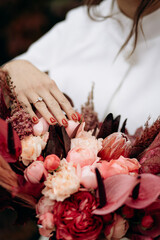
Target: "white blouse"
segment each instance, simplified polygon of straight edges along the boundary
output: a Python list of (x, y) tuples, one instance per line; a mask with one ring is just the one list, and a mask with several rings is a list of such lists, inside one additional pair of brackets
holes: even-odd
[(150, 115), (152, 122), (160, 115), (160, 29), (159, 25), (160, 15), (160, 8), (142, 19), (143, 32), (140, 30), (136, 49), (133, 55), (129, 58), (128, 57), (133, 47), (133, 37), (129, 42), (126, 48), (117, 56), (118, 51), (126, 39), (132, 26), (132, 20), (124, 15), (119, 9), (115, 1), (113, 8), (111, 8), (112, 0), (105, 0), (96, 8), (102, 15), (109, 15), (112, 13), (113, 16), (103, 21), (93, 21), (88, 17), (86, 7), (79, 7), (69, 12), (65, 21), (57, 24), (46, 34), (31, 46), (27, 52), (18, 57), (28, 60), (42, 71), (48, 71), (51, 78), (55, 80), (61, 91), (66, 93), (73, 101), (76, 109), (80, 110), (81, 105), (87, 101), (87, 96), (91, 89), (93, 82), (95, 83), (94, 94), (95, 111), (99, 113), (99, 119), (103, 120), (106, 115), (111, 112), (116, 116), (121, 114), (121, 121), (127, 118), (127, 127), (130, 133), (134, 133), (135, 129), (144, 124)]

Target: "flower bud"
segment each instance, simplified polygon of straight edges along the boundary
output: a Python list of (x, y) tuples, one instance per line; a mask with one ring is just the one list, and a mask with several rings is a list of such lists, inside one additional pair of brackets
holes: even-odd
[(68, 120), (68, 125), (65, 129), (69, 137), (73, 136), (72, 135), (72, 134), (76, 128), (79, 124), (79, 122), (76, 122), (72, 120)]
[(142, 219), (141, 223), (142, 227), (146, 228), (147, 229), (151, 228), (153, 225), (154, 220), (153, 219), (151, 216), (152, 215), (145, 215)]
[(42, 116), (39, 120), (40, 121), (36, 124), (33, 124), (33, 132), (35, 136), (40, 136), (47, 132), (49, 128), (49, 125), (43, 117)]
[(49, 171), (53, 171), (55, 170), (59, 167), (60, 163), (60, 159), (57, 155), (53, 154), (51, 154), (47, 156), (44, 161), (44, 167)]
[(102, 148), (98, 154), (101, 159), (105, 160), (118, 159), (121, 155), (125, 157), (128, 157), (128, 154), (130, 149), (131, 143), (127, 136), (127, 135), (124, 134), (119, 132), (115, 132), (104, 139), (102, 143)]
[(43, 162), (39, 161), (36, 161), (34, 162), (26, 168), (24, 172), (24, 176), (26, 180), (27, 181), (31, 183), (36, 184), (40, 183), (41, 180), (45, 180), (48, 174), (45, 168), (44, 167)]
[(54, 226), (54, 217), (52, 213), (48, 212), (40, 216), (38, 223), (42, 225), (44, 229), (49, 230), (53, 230)]
[(115, 214), (114, 217), (115, 221), (114, 222), (111, 226), (110, 228), (110, 226), (106, 226), (105, 230), (104, 231), (105, 234), (107, 239), (121, 239), (126, 233), (129, 227), (129, 225), (127, 221), (128, 220), (123, 219), (120, 215)]
[(37, 204), (36, 205), (36, 214), (39, 216), (44, 214), (48, 212), (52, 212), (54, 207), (55, 201), (48, 198), (44, 196), (42, 196), (39, 200)]

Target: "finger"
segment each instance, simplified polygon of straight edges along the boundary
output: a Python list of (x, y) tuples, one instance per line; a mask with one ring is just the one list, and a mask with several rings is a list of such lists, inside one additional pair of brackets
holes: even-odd
[(24, 95), (20, 95), (22, 96), (18, 96), (18, 100), (21, 102), (23, 106), (29, 114), (33, 123), (35, 123), (35, 124), (39, 122), (37, 115), (36, 115), (31, 106), (31, 105), (28, 100)]
[(72, 107), (69, 101), (68, 100), (58, 88), (55, 82), (53, 80), (53, 83), (50, 89), (51, 94), (52, 94), (59, 104), (60, 106), (64, 111), (67, 115), (69, 119), (76, 121), (78, 120), (78, 117), (76, 113)]
[(56, 117), (57, 120), (60, 125), (64, 125), (65, 127), (68, 126), (68, 122), (66, 117), (62, 111), (62, 110), (57, 102), (54, 98), (48, 91), (44, 90), (43, 91), (41, 94), (42, 98), (43, 96), (44, 101), (48, 107), (48, 108), (52, 114)]
[(35, 107), (42, 116), (43, 117), (44, 117), (47, 122), (52, 125), (56, 124), (57, 122), (54, 116), (51, 114), (46, 106), (47, 105), (43, 102), (45, 101), (38, 101), (36, 100), (40, 97), (36, 94), (37, 93), (31, 92), (30, 93), (28, 96), (28, 97), (30, 101), (31, 102), (32, 102)]

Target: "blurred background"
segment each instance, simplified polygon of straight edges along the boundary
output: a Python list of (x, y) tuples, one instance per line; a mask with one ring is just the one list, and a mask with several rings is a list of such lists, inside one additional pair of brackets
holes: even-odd
[[(0, 0), (0, 66), (6, 62), (10, 60), (16, 56), (26, 51), (30, 45), (48, 31), (52, 26), (58, 22), (63, 20), (66, 14), (69, 10), (74, 8), (82, 4), (83, 0)], [(17, 213), (11, 208), (10, 208), (0, 212), (0, 240), (38, 240), (39, 236), (38, 229), (36, 223), (36, 219), (32, 216), (32, 220), (27, 221), (25, 224), (17, 224)], [(21, 213), (20, 219), (28, 210), (24, 209)], [(31, 211), (30, 215), (35, 215)]]
[(64, 19), (66, 14), (69, 10), (78, 6), (82, 4), (82, 0), (0, 0), (0, 65), (8, 61), (18, 55), (26, 51), (30, 44), (35, 41), (39, 38), (46, 32), (55, 24), (60, 21)]

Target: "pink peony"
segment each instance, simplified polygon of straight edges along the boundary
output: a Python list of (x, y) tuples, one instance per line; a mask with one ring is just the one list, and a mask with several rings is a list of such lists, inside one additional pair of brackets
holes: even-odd
[(24, 174), (25, 179), (29, 182), (35, 184), (39, 183), (43, 180), (45, 180), (48, 174), (45, 168), (44, 167), (43, 162), (39, 161), (36, 161), (34, 162), (25, 169)]
[(74, 164), (72, 165), (76, 167), (78, 164), (82, 167), (89, 165), (92, 165), (95, 161), (97, 157), (95, 153), (91, 148), (76, 147), (72, 149), (68, 152), (68, 154), (66, 159), (69, 163), (70, 162)]
[(92, 135), (92, 131), (84, 131), (84, 127), (85, 125), (84, 123), (79, 126), (81, 127), (79, 127), (75, 138), (71, 139), (71, 149), (76, 148), (74, 147), (86, 148), (88, 148), (86, 149), (91, 148), (93, 152), (94, 152), (96, 156), (101, 149), (102, 147), (102, 140), (101, 138), (97, 139), (96, 138), (96, 137)]
[(30, 162), (37, 160), (37, 157), (39, 157), (42, 151), (45, 147), (48, 139), (49, 133), (47, 132), (42, 136), (37, 136), (37, 137), (32, 135), (25, 137), (22, 141), (21, 139), (22, 150), (21, 157), (22, 161), (26, 166), (29, 165)]
[(65, 129), (69, 137), (73, 136), (72, 135), (72, 134), (76, 128), (79, 124), (79, 122), (76, 122), (72, 120), (68, 120), (68, 125)]
[(140, 166), (139, 162), (135, 159), (125, 158), (122, 156), (121, 156), (116, 160), (112, 160), (109, 162), (105, 161), (101, 161), (103, 162), (97, 164), (101, 174), (104, 179), (105, 179), (111, 176), (119, 174), (123, 174), (138, 173)]
[(95, 172), (93, 171), (92, 170), (90, 166), (85, 166), (81, 169), (81, 173), (80, 182), (85, 188), (90, 189), (90, 188), (92, 189), (96, 189), (97, 187), (97, 181)]
[(47, 156), (44, 161), (44, 166), (48, 171), (52, 171), (58, 168), (60, 164), (60, 158), (54, 154), (51, 154)]
[(39, 120), (39, 121), (37, 124), (33, 124), (33, 132), (35, 136), (40, 136), (44, 134), (48, 131), (49, 127), (49, 125), (43, 117), (42, 116)]
[(115, 132), (104, 139), (102, 143), (102, 148), (100, 152), (99, 153), (99, 157), (100, 155), (101, 159), (108, 160), (108, 161), (112, 159), (118, 159), (121, 155), (125, 157), (128, 157), (129, 152), (131, 145), (131, 143), (127, 136), (128, 135), (123, 134), (119, 132)]

